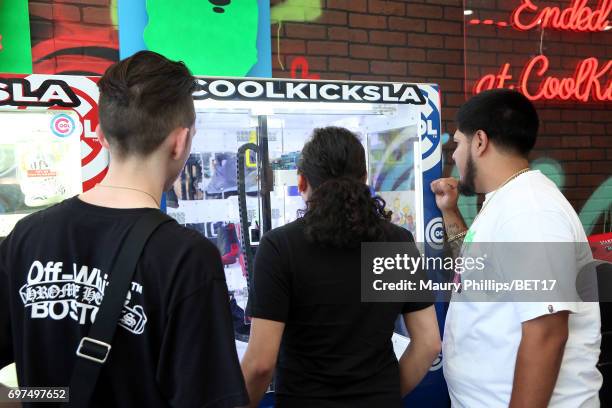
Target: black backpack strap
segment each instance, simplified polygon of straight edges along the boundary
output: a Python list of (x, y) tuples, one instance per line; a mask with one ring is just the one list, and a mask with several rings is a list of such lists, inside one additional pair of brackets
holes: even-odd
[(173, 219), (159, 211), (151, 211), (142, 216), (130, 230), (111, 270), (110, 281), (107, 287), (95, 320), (90, 329), (88, 336), (82, 338), (76, 350), (77, 358), (72, 374), (69, 391), (70, 407), (81, 408), (89, 406), (102, 368), (108, 357), (121, 312), (123, 308), (136, 268), (139, 259), (146, 243), (154, 231), (162, 224)]

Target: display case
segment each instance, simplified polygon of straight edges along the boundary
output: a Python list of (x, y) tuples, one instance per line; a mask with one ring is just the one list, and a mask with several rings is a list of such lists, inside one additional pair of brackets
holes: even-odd
[(82, 191), (80, 172), (80, 146), (78, 118), (72, 111), (48, 110), (46, 111), (21, 111), (2, 114), (2, 136), (0, 140), (0, 237), (6, 237), (17, 221), (30, 213), (57, 203)]
[[(429, 248), (440, 249), (443, 239), (443, 223), (429, 187), (430, 182), (441, 176), (440, 107), (438, 86), (431, 84), (353, 82), (242, 78), (200, 78), (194, 96), (196, 112), (196, 133), (186, 165), (171, 189), (165, 195), (165, 210), (181, 224), (198, 231), (217, 245), (224, 263), (238, 351), (242, 355), (248, 341), (249, 320), (244, 311), (248, 298), (254, 256), (260, 237), (267, 231), (295, 220), (305, 206), (297, 190), (297, 165), (301, 150), (315, 128), (329, 126), (345, 127), (358, 135), (366, 152), (368, 171), (367, 181), (372, 191), (383, 198), (392, 212), (392, 221), (412, 232), (417, 241), (429, 244)], [(17, 219), (93, 187), (105, 177), (109, 156), (96, 139), (98, 91), (95, 78), (70, 76), (1, 75), (0, 82), (0, 237), (8, 235)], [(428, 401), (434, 395), (444, 396), (439, 360), (424, 381)], [(397, 334), (393, 340), (399, 355), (409, 340)], [(398, 324), (398, 334), (405, 334)], [(438, 318), (443, 324), (443, 312)]]
[[(372, 193), (382, 197), (393, 214), (392, 221), (412, 232), (417, 241), (428, 243), (428, 250), (440, 249), (443, 241), (443, 226), (429, 183), (441, 176), (440, 119), (439, 92), (436, 85), (425, 84), (315, 81), (269, 79), (199, 78), (199, 90), (195, 93), (196, 131), (187, 165), (167, 197), (167, 212), (181, 223), (198, 231), (218, 245), (225, 267), (238, 350), (241, 355), (246, 348), (250, 322), (244, 311), (247, 304), (254, 257), (260, 237), (267, 231), (295, 220), (304, 208), (304, 203), (297, 189), (297, 166), (302, 148), (317, 127), (343, 126), (357, 134), (365, 148), (368, 171), (367, 181)], [(439, 395), (442, 402), (445, 394), (439, 359), (425, 382), (428, 391), (415, 391), (412, 403), (419, 401), (418, 393), (424, 393), (431, 402), (431, 395)], [(399, 357), (409, 342), (400, 318), (392, 341)]]
[(393, 222), (411, 231), (419, 242), (423, 242), (425, 229), (423, 190), (423, 164), (424, 134), (438, 130), (439, 120), (435, 124), (424, 115), (439, 110), (437, 87), (430, 85), (379, 83), (338, 82), (217, 78), (200, 78), (200, 88), (196, 94), (196, 131), (187, 165), (167, 197), (167, 212), (181, 223), (196, 230), (217, 243), (226, 267), (227, 282), (238, 309), (244, 309), (248, 295), (248, 279), (254, 251), (260, 236), (267, 231), (295, 220), (305, 205), (297, 190), (297, 165), (302, 147), (317, 127), (343, 126), (357, 134), (365, 148), (368, 166), (368, 182), (373, 193), (382, 197), (393, 214)]
[(72, 76), (20, 75), (0, 74), (0, 239), (9, 234), (18, 220), (33, 212), (46, 208), (90, 188), (104, 177), (108, 162), (108, 156), (96, 139), (93, 130), (97, 124), (97, 108), (98, 90), (94, 79)]

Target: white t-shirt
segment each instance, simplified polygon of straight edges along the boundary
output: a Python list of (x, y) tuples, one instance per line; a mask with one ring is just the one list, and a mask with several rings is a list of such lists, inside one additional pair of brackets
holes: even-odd
[[(557, 408), (599, 407), (598, 392), (602, 384), (602, 377), (596, 366), (600, 354), (601, 326), (598, 303), (572, 302), (469, 302), (451, 301), (446, 319), (443, 346), (444, 373), (454, 408), (507, 407), (510, 401), (517, 353), (521, 338), (521, 323), (543, 315), (563, 310), (569, 311), (569, 334), (557, 382), (549, 406)], [(495, 192), (487, 194), (485, 206), (468, 233), (471, 242), (588, 242), (576, 212), (554, 184), (539, 171), (529, 171), (519, 176)], [(556, 262), (575, 263), (576, 272), (585, 264), (592, 260), (592, 255), (586, 252), (588, 245), (578, 245), (576, 251), (562, 259), (545, 254), (543, 277), (555, 278)], [(453, 294), (454, 299), (462, 294)]]

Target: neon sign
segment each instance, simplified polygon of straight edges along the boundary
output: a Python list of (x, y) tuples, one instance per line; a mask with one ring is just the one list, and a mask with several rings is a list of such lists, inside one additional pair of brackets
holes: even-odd
[[(593, 57), (587, 58), (578, 62), (572, 76), (562, 78), (548, 74), (550, 64), (549, 59), (542, 54), (529, 59), (516, 82), (512, 83), (511, 63), (503, 63), (497, 74), (488, 74), (479, 79), (473, 88), (475, 94), (487, 89), (500, 88), (516, 89), (533, 101), (561, 100), (565, 101), (572, 100), (582, 102), (612, 102), (612, 60), (601, 61)], [(587, 6), (588, 0), (572, 0), (567, 8), (553, 7), (537, 7), (532, 0), (522, 0), (521, 4), (512, 12), (510, 25), (496, 24), (500, 27), (511, 27), (520, 31), (527, 31), (538, 27), (579, 32), (598, 32), (610, 30), (609, 17), (612, 12), (612, 0), (600, 0), (595, 10)], [(483, 24), (493, 25), (493, 20), (484, 20)], [(480, 23), (480, 20), (470, 20), (470, 24)], [(528, 86), (533, 82), (537, 82), (537, 85)]]
[[(602, 65), (596, 58), (588, 58), (579, 62), (574, 73), (571, 77), (561, 78), (545, 75), (549, 67), (549, 61), (546, 56), (540, 55), (531, 59), (524, 68), (518, 81), (518, 90), (529, 99), (533, 101), (560, 99), (564, 101), (573, 100), (584, 102), (612, 102), (612, 80), (603, 82), (612, 71), (612, 60)], [(516, 85), (512, 85), (506, 82), (512, 80), (509, 63), (504, 63), (497, 75), (491, 74), (485, 76), (476, 83), (473, 90), (475, 94), (488, 89), (501, 88), (515, 89)], [(530, 90), (528, 85), (534, 78), (540, 81), (537, 91)]]
[(594, 10), (587, 6), (588, 0), (572, 0), (571, 5), (562, 10), (558, 7), (545, 7), (539, 10), (537, 6), (533, 4), (531, 0), (523, 0), (521, 5), (512, 13), (511, 19), (513, 26), (517, 29), (523, 31), (527, 31), (540, 26), (543, 28), (552, 28), (560, 30), (569, 30), (583, 32), (595, 32), (604, 31), (610, 23), (608, 17), (612, 11), (612, 0), (600, 0), (596, 10)]

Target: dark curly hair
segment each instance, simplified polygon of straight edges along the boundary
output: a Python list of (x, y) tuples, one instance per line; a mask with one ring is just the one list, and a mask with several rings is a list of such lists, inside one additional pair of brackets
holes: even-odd
[(365, 241), (380, 241), (385, 239), (384, 221), (390, 221), (391, 212), (385, 211), (385, 201), (379, 197), (373, 197), (369, 188), (364, 182), (367, 174), (365, 152), (357, 136), (345, 128), (335, 127), (315, 128), (312, 138), (304, 145), (298, 165), (298, 172), (306, 178), (312, 189), (312, 193), (303, 216), (306, 238), (311, 242), (339, 248), (354, 247)]

